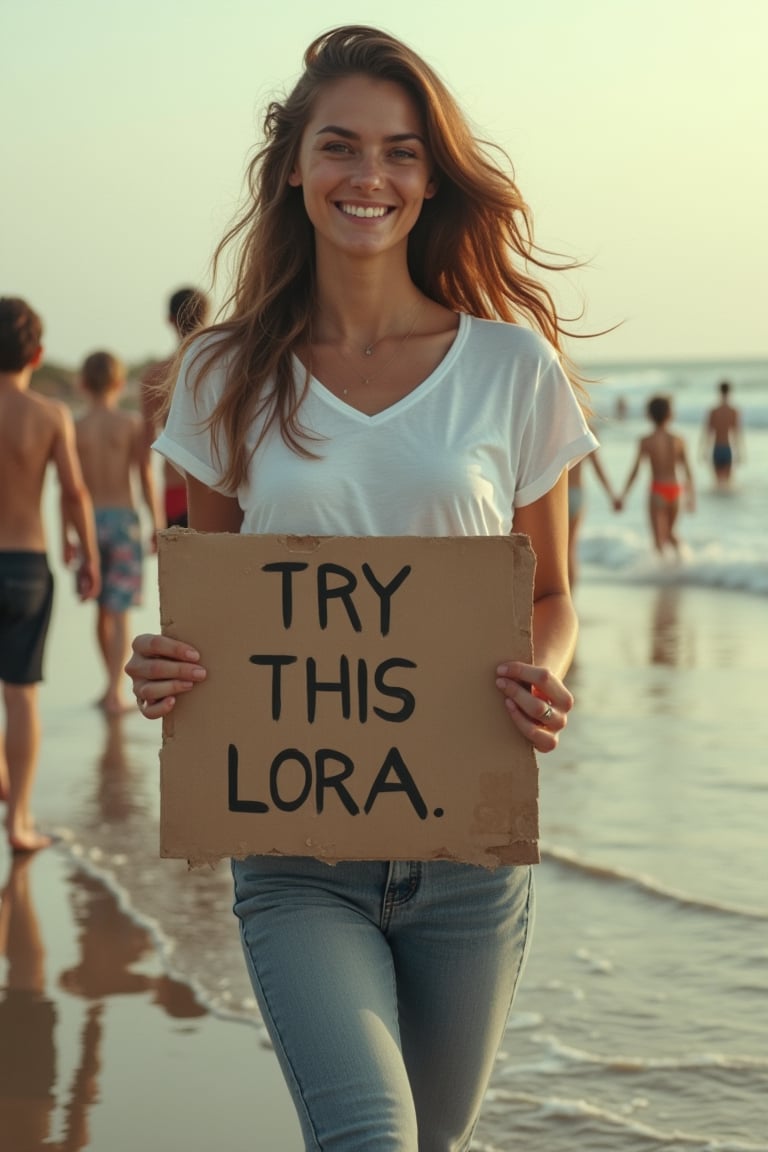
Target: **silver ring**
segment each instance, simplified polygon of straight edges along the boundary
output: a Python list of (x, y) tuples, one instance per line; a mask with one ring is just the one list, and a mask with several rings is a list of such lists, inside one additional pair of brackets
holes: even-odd
[(553, 711), (551, 703), (548, 704), (546, 709), (542, 716), (542, 721), (548, 721), (552, 715)]

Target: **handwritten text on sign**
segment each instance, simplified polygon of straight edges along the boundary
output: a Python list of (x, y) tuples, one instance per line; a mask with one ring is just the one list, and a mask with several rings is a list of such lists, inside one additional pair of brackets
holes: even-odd
[[(163, 854), (203, 859), (261, 851), (343, 858), (476, 858), (498, 848), (530, 855), (536, 839), (537, 791), (534, 756), (510, 725), (494, 687), (494, 665), (501, 659), (530, 657), (531, 554), (520, 539), (456, 541), (444, 540), (209, 536), (176, 531), (161, 540), (161, 609), (165, 630), (198, 646), (209, 672), (208, 681), (179, 703), (165, 730), (161, 816)], [(194, 802), (189, 783), (194, 772)]]
[[(412, 690), (390, 683), (388, 678), (393, 669), (416, 669), (415, 661), (394, 656), (379, 662), (372, 671), (364, 657), (353, 661), (345, 654), (340, 655), (331, 680), (322, 678), (331, 670), (320, 669), (314, 656), (301, 661), (297, 654), (251, 654), (250, 663), (269, 670), (271, 682), (271, 719), (278, 723), (283, 716), (283, 689), (289, 690), (297, 681), (288, 671), (293, 665), (304, 664), (298, 682), (299, 696), (306, 700), (306, 723), (316, 723), (319, 696), (335, 698), (342, 720), (351, 721), (355, 697), (355, 721), (365, 725), (371, 712), (385, 722), (404, 723), (415, 713), (416, 702)], [(336, 748), (316, 748), (312, 762), (308, 754), (292, 746), (280, 751), (269, 768), (269, 796), (276, 809), (287, 812), (297, 811), (313, 794), (317, 814), (324, 812), (326, 790), (332, 790), (348, 813), (358, 815), (361, 809), (346, 785), (355, 768), (352, 758)], [(329, 603), (338, 600), (354, 632), (363, 632), (363, 623), (353, 595), (358, 581), (353, 572), (337, 564), (323, 563), (316, 567), (316, 585), (308, 595), (316, 594), (318, 627), (324, 631), (329, 626)], [(399, 750), (392, 746), (373, 783), (361, 810), (368, 815), (380, 793), (398, 791), (404, 793), (419, 818), (427, 818), (426, 804)], [(407, 564), (386, 585), (379, 581), (369, 564), (362, 564), (362, 573), (379, 600), (377, 627), (382, 638), (390, 633), (393, 595), (412, 570)], [(263, 565), (261, 571), (281, 576), (281, 616), (283, 628), (290, 633), (293, 621), (294, 580), (309, 569), (307, 562), (285, 561)], [(234, 744), (229, 744), (229, 810), (266, 813), (270, 807), (260, 800), (241, 800), (238, 791), (239, 752)], [(398, 701), (394, 709), (368, 704), (372, 685), (378, 695)], [(291, 784), (298, 777), (298, 792), (293, 796)], [(288, 797), (280, 786), (288, 777)], [(443, 810), (437, 807), (435, 816), (443, 816)]]

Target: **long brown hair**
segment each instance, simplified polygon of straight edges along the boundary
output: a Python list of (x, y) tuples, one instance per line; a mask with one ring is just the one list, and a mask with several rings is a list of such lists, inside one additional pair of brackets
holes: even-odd
[(534, 243), (531, 213), (514, 180), (506, 154), (474, 137), (454, 97), (436, 73), (410, 48), (387, 33), (365, 26), (344, 26), (321, 35), (305, 51), (303, 73), (286, 100), (269, 104), (264, 121), (264, 141), (247, 167), (247, 203), (216, 249), (213, 265), (215, 277), (225, 253), (236, 247), (233, 286), (221, 309), (227, 319), (211, 327), (217, 338), (204, 341), (194, 359), (197, 388), (215, 363), (225, 364), (226, 388), (208, 423), (216, 452), (223, 435), (230, 457), (222, 482), (232, 492), (246, 477), (250, 457), (243, 432), (256, 417), (264, 417), (259, 443), (276, 422), (286, 443), (299, 454), (310, 455), (311, 434), (301, 426), (300, 409), (309, 384), (308, 372), (301, 387), (295, 380), (291, 351), (306, 338), (315, 299), (314, 232), (303, 205), (302, 190), (289, 184), (305, 128), (320, 88), (345, 76), (363, 75), (400, 84), (415, 101), (422, 115), (439, 191), (425, 203), (408, 240), (409, 273), (420, 291), (453, 311), (512, 322), (524, 321), (544, 335), (560, 353), (578, 391), (579, 381), (563, 353), (562, 339), (566, 332), (550, 292), (530, 271), (572, 269), (576, 262), (553, 260)]

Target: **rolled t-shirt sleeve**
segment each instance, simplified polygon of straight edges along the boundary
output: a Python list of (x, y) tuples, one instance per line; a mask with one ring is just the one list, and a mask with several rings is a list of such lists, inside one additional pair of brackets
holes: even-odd
[(564, 470), (570, 467), (598, 448), (598, 441), (589, 428), (571, 384), (554, 353), (553, 358), (541, 366), (535, 387), (531, 394), (527, 417), (519, 434), (519, 469), (515, 500), (515, 507), (524, 507), (534, 502), (551, 490)]
[(218, 452), (214, 450), (209, 420), (222, 393), (224, 377), (220, 362), (215, 363), (196, 389), (201, 350), (204, 357), (206, 348), (198, 343), (190, 346), (181, 363), (165, 427), (152, 447), (176, 467), (214, 490), (223, 491), (222, 478), (227, 468), (229, 455), (223, 437), (219, 437)]

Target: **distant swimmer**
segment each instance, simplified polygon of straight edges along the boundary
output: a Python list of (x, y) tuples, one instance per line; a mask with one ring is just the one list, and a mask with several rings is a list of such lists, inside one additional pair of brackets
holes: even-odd
[(682, 498), (685, 494), (687, 511), (693, 511), (695, 507), (694, 483), (684, 440), (667, 429), (672, 417), (671, 401), (666, 396), (655, 396), (647, 403), (647, 415), (655, 426), (654, 431), (639, 441), (636, 458), (625, 485), (621, 500), (623, 505), (644, 459), (651, 467), (651, 482), (649, 494), (649, 517), (655, 548), (662, 555), (666, 546), (671, 545), (675, 552), (679, 552), (679, 541), (674, 530)]
[(702, 434), (702, 459), (710, 459), (717, 484), (721, 488), (730, 487), (733, 463), (741, 463), (744, 457), (742, 431), (742, 422), (740, 412), (730, 402), (731, 383), (725, 379), (718, 386), (721, 398), (720, 403), (709, 411), (706, 417)]

